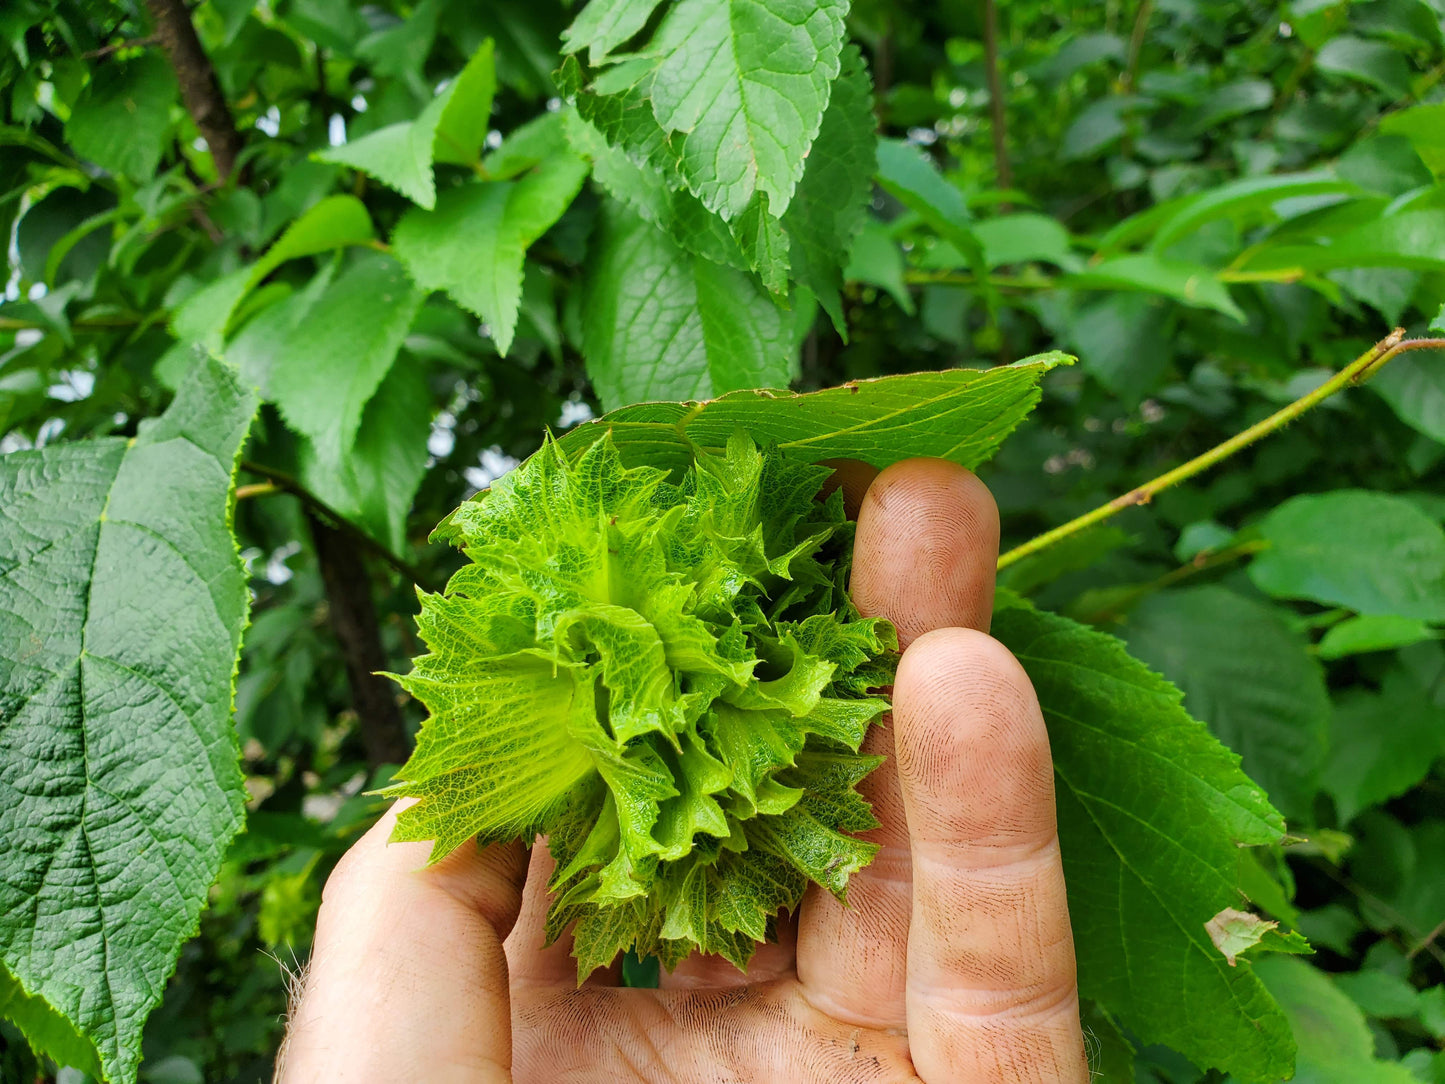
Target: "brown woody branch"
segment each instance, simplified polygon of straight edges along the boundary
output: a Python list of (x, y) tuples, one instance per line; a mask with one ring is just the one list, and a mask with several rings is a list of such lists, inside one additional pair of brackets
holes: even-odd
[(409, 752), (405, 727), (391, 681), (379, 675), (389, 664), (382, 646), (372, 594), (372, 585), (362, 555), (350, 538), (308, 509), (306, 513), (328, 600), (330, 621), (341, 648), (367, 760), (371, 768), (404, 762)]
[(202, 47), (183, 0), (144, 0), (156, 26), (155, 33), (177, 76), (186, 108), (207, 144), (221, 180), (228, 180), (234, 172), (242, 141), (222, 92), (213, 67)]

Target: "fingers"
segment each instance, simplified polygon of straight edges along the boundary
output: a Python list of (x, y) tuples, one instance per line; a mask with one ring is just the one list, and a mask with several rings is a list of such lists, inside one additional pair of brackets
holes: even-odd
[(312, 959), (281, 1056), (277, 1080), (285, 1084), (413, 1080), (425, 1069), (428, 1080), (481, 1082), (509, 1080), (511, 1051), (507, 968), (501, 941), (517, 917), (526, 865), (525, 851), (519, 844), (481, 849), (466, 845), (432, 868), (425, 867), (430, 844), (387, 844), (397, 811), (395, 807), (343, 857), (324, 889)]
[[(871, 484), (859, 510), (852, 584), (853, 599), (863, 613), (893, 619), (904, 645), (933, 628), (961, 625), (987, 629), (991, 610), (998, 540), (997, 511), (987, 490), (969, 471), (942, 460), (915, 459), (887, 468)], [(890, 758), (860, 786), (883, 826), (863, 836), (883, 846), (871, 865), (850, 878), (847, 909), (826, 893), (814, 891), (804, 902), (799, 924), (798, 973), (809, 999), (820, 1009), (861, 1025), (902, 1028), (905, 1024), (906, 950), (911, 909), (911, 869), (906, 818), (892, 759), (892, 730), (882, 726), (871, 729), (864, 749)]]
[(999, 535), (997, 508), (986, 487), (970, 471), (944, 460), (914, 459), (887, 468), (870, 486), (859, 510), (852, 585), (853, 601), (865, 615), (888, 617), (898, 628), (902, 647), (931, 629), (955, 626), (988, 630), (992, 608)]
[(985, 634), (968, 629), (942, 629), (917, 639), (901, 661), (894, 693), (896, 764), (911, 837), (913, 898), (908, 947), (907, 1018), (912, 1057), (920, 1077), (929, 1082), (1083, 1082), (1089, 1079), (1079, 1019), (1072, 939), (1055, 820), (1052, 767), (1046, 728), (1029, 680), (1013, 655)]
[(592, 988), (571, 992), (531, 989), (518, 992), (514, 1078), (517, 1084), (594, 1084), (598, 1081), (664, 1081), (679, 1084), (712, 1084), (717, 1081), (786, 1081), (790, 1084), (900, 1084), (914, 1080), (904, 1037), (871, 1031), (832, 1019), (809, 1005), (792, 982), (784, 981), (723, 989), (662, 991)]

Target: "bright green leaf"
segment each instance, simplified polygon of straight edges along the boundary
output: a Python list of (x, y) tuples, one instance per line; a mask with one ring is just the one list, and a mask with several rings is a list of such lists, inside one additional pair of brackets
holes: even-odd
[(1243, 323), (1245, 316), (1214, 271), (1206, 266), (1160, 259), (1152, 253), (1114, 257), (1089, 266), (1086, 270), (1066, 276), (1061, 280), (1061, 285), (1076, 289), (1137, 290), (1171, 297), (1189, 306), (1214, 310)]
[(781, 310), (747, 275), (685, 252), (652, 225), (620, 205), (608, 206), (598, 252), (588, 274), (583, 299), (583, 347), (590, 375), (605, 408), (646, 400), (703, 399), (742, 388), (785, 385), (792, 375), (792, 336)]
[(1322, 668), (1310, 655), (1303, 640), (1289, 629), (1275, 609), (1217, 585), (1151, 594), (1130, 615), (1126, 634), (1131, 653), (1171, 680), (1184, 693), (1184, 708), (1207, 724), (1217, 737), (1241, 756), (1244, 769), (1288, 816), (1308, 822), (1323, 760), (1330, 709)]
[[(413, 287), (396, 261), (376, 254), (357, 262), (328, 286), (301, 321), (293, 326), (275, 326), (278, 342), (268, 384), (269, 395), (291, 427), (311, 440), (319, 457), (327, 463), (340, 465), (353, 445), (364, 408), (388, 372), (425, 295)], [(262, 313), (257, 320), (265, 320), (270, 313)]]
[(159, 51), (154, 50), (129, 61), (112, 61), (94, 66), (91, 82), (75, 106), (65, 127), (65, 136), (78, 155), (112, 173), (147, 182), (155, 172), (166, 146), (170, 127), (170, 111), (178, 96), (178, 84), (169, 64)]
[(1166, 1043), (1201, 1066), (1219, 1067), (1258, 1084), (1289, 1075), (1295, 1053), (1285, 1019), (1244, 959), (1231, 968), (1211, 939), (1205, 925), (1227, 907), (1242, 907), (1240, 847), (1279, 842), (1284, 822), (1239, 768), (1239, 760), (1182, 710), (1179, 691), (1129, 656), (1119, 640), (1003, 595), (991, 630), (1022, 663), (1036, 689), (1048, 728), (1055, 765), (1060, 836), (1082, 995), (1097, 1001), (1146, 1043)]
[(432, 208), (435, 203), (436, 193), (433, 169), (433, 147), (440, 118), (447, 105), (448, 94), (444, 92), (430, 103), (416, 119), (392, 124), (335, 147), (319, 152), (316, 156), (319, 160), (348, 166), (366, 173), (392, 188), (423, 208)]
[(738, 427), (762, 440), (776, 440), (783, 451), (815, 461), (838, 457), (855, 458), (881, 468), (915, 455), (945, 458), (971, 468), (986, 460), (1039, 402), (1038, 383), (1051, 368), (1073, 361), (1067, 355), (1051, 353), (987, 370), (953, 370), (886, 376), (804, 394), (775, 391), (740, 391), (702, 404), (648, 403), (622, 408), (570, 430), (559, 441), (571, 453), (611, 431), (625, 459), (682, 470), (692, 444), (707, 448), (722, 448)]
[(250, 266), (220, 277), (188, 298), (177, 310), (171, 320), (172, 331), (181, 342), (200, 343), (214, 352), (220, 351), (235, 311), (247, 294), (270, 273), (287, 261), (354, 245), (364, 245), (375, 239), (370, 216), (361, 201), (350, 195), (337, 195), (323, 199), (294, 221), (260, 259)]
[(1295, 1084), (1419, 1084), (1415, 1077), (1405, 1067), (1377, 1060), (1374, 1055), (1374, 1040), (1358, 1008), (1333, 984), (1329, 976), (1303, 960), (1275, 957), (1260, 960), (1255, 966), (1259, 976), (1285, 1012), (1299, 1050), (1294, 1079)]
[(402, 218), (393, 237), (394, 249), (415, 282), (425, 290), (443, 289), (456, 301), (488, 322), (499, 352), (505, 355), (511, 346), (521, 297), (525, 254), (528, 247), (560, 218), (580, 189), (589, 171), (586, 161), (566, 150), (548, 159), (517, 181), (483, 182), (463, 185), (444, 191), (435, 210), (412, 209)]
[(493, 43), (489, 38), (483, 42), (445, 93), (446, 101), (436, 126), (433, 147), (434, 161), (468, 166), (477, 162), (491, 126), (491, 112), (496, 83)]
[(32, 997), (42, 998), (95, 1048), (107, 1078), (134, 1081), (144, 1021), (160, 999), (182, 943), (192, 935), (227, 846), (241, 824), (244, 792), (231, 716), (232, 684), (249, 598), (229, 525), (228, 502), (236, 456), (256, 403), (222, 364), (208, 359), (194, 369), (167, 412), (132, 439), (99, 439), (12, 453), (0, 461), (0, 642), (29, 645), (0, 659), (0, 710), (6, 738), (0, 756), (0, 833), (7, 842), (7, 870), (0, 884), (0, 960)]
[(1388, 614), (1354, 616), (1331, 626), (1319, 643), (1316, 653), (1323, 659), (1332, 660), (1358, 654), (1388, 650), (1435, 638), (1438, 634), (1422, 619)]
[(394, 365), (365, 407), (353, 448), (339, 465), (328, 464), (307, 445), (301, 456), (301, 482), (332, 508), (353, 521), (397, 554), (406, 551), (405, 519), (428, 464), (427, 440), (432, 418), (432, 404), (424, 373), (414, 364)]
[(805, 160), (819, 129), (839, 65), (845, 34), (846, 0), (680, 0), (666, 14), (648, 51), (661, 57), (651, 84), (651, 101), (657, 121), (666, 131), (680, 133), (679, 164), (690, 189), (711, 209), (730, 220), (743, 212), (757, 191), (765, 193), (774, 215), (785, 212), (804, 170)]
[(1342, 490), (1292, 498), (1266, 516), (1257, 529), (1270, 548), (1257, 555), (1249, 567), (1249, 576), (1260, 589), (1275, 597), (1308, 599), (1328, 605), (1345, 606), (1364, 614), (1386, 614), (1445, 622), (1445, 530), (1410, 501), (1393, 495), (1357, 490)]
[(562, 34), (564, 52), (571, 54), (587, 48), (589, 64), (596, 65), (602, 62), (613, 49), (629, 40), (643, 29), (660, 0), (589, 0), (573, 22)]
[(1425, 104), (1385, 115), (1380, 122), (1380, 131), (1407, 137), (1426, 166), (1439, 178), (1445, 178), (1445, 103)]
[(846, 333), (839, 294), (853, 241), (865, 219), (875, 164), (875, 126), (871, 82), (856, 46), (844, 49), (840, 73), (793, 200), (781, 222), (792, 242), (790, 256), (794, 278), (813, 292), (841, 335)]

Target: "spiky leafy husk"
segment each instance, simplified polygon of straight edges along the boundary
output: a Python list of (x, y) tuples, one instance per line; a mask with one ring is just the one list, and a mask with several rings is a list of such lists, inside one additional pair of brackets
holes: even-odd
[(867, 729), (889, 705), (872, 691), (891, 683), (898, 643), (887, 621), (861, 618), (845, 593), (853, 536), (839, 493), (817, 500), (830, 469), (791, 460), (737, 432), (721, 455), (700, 452), (680, 482), (649, 466), (626, 467), (608, 435), (570, 462), (553, 441), (495, 485), (483, 500), (464, 503), (437, 531), (471, 558), (439, 595), (421, 594), (420, 632), (430, 651), (400, 683), (430, 710), (413, 755), (386, 793), (419, 799), (399, 816), (395, 840), (434, 840), (433, 861), (476, 836), (483, 844), (546, 833), (556, 862), (548, 941), (572, 925), (580, 978), (628, 948), (658, 956), (669, 969), (694, 949), (723, 955), (741, 968), (812, 880), (843, 899), (849, 876), (870, 861), (877, 847), (852, 836), (877, 824), (855, 785), (882, 759), (857, 752)]

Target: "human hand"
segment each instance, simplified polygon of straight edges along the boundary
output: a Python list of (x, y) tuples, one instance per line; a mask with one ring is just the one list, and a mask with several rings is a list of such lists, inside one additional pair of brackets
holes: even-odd
[(598, 972), (578, 989), (569, 939), (541, 948), (551, 862), (545, 846), (463, 848), (427, 869), (428, 843), (387, 844), (396, 814), (391, 811), (344, 857), (326, 886), (310, 965), (278, 1072), (280, 1083), (343, 1082), (787, 1081), (1082, 1082), (1089, 1078), (1079, 1019), (1073, 948), (1058, 846), (1048, 739), (1032, 687), (1014, 657), (988, 635), (998, 541), (997, 511), (984, 485), (963, 469), (938, 460), (911, 460), (878, 474), (842, 471), (845, 491), (861, 492), (852, 593), (861, 612), (892, 619), (906, 648), (896, 679), (892, 725), (873, 728), (864, 747), (889, 759), (861, 785), (882, 825), (865, 836), (883, 844), (873, 863), (850, 878), (847, 908), (813, 885), (794, 920), (780, 922), (780, 943), (760, 947), (745, 976), (720, 958), (691, 956), (655, 990), (619, 988), (615, 973)]

